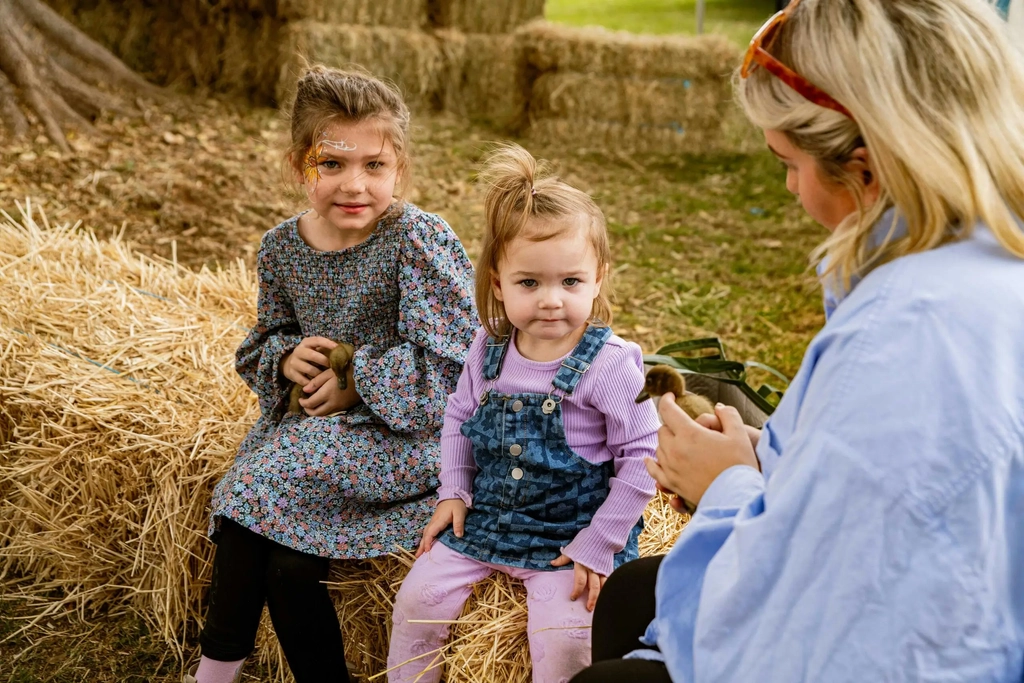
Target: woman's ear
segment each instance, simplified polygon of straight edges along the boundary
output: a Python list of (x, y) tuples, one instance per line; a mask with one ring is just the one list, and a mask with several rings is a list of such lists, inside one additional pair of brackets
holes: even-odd
[(851, 155), (851, 159), (847, 164), (847, 168), (861, 183), (863, 189), (862, 199), (865, 206), (869, 206), (877, 200), (880, 193), (880, 185), (877, 172), (875, 170), (869, 150), (864, 146), (856, 148)]
[(491, 271), (491, 285), (493, 293), (495, 297), (498, 301), (503, 301), (503, 296), (501, 288), (501, 284), (500, 279), (496, 271)]

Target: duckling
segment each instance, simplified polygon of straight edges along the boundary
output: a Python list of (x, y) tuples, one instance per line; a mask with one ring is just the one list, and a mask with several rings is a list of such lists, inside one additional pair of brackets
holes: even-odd
[(709, 413), (714, 414), (714, 407), (708, 399), (698, 394), (686, 392), (684, 376), (675, 369), (667, 365), (656, 365), (647, 373), (643, 390), (636, 398), (636, 402), (640, 403), (654, 396), (661, 396), (667, 393), (674, 393), (676, 404), (686, 412), (691, 418), (696, 419), (699, 415)]
[[(337, 342), (337, 345), (326, 354), (331, 368), (334, 372), (338, 382), (339, 388), (343, 390), (347, 389), (347, 369), (351, 362), (355, 351), (355, 347), (345, 342)], [(290, 391), (288, 412), (301, 413), (303, 409), (298, 400), (307, 396), (303, 390), (303, 384), (293, 383)]]

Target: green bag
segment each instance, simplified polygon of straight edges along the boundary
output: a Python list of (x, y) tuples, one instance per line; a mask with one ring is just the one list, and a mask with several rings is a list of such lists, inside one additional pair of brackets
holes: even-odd
[(659, 364), (669, 365), (680, 371), (685, 377), (687, 391), (703, 395), (714, 403), (720, 402), (736, 408), (746, 424), (760, 428), (772, 413), (784, 391), (766, 383), (756, 390), (747, 383), (747, 369), (753, 367), (766, 371), (779, 378), (788, 385), (789, 379), (780, 372), (769, 366), (751, 361), (744, 363), (727, 359), (721, 341), (717, 338), (703, 338), (672, 343), (661, 348), (656, 353), (644, 355), (643, 360), (646, 369)]

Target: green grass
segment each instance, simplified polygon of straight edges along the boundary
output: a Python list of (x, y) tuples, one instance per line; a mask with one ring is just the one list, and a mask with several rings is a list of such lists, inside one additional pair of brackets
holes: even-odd
[[(694, 34), (696, 29), (696, 0), (601, 0), (597, 3), (590, 0), (547, 0), (545, 13), (549, 21), (578, 26), (595, 25), (638, 33), (664, 34), (677, 33)], [(774, 11), (773, 0), (707, 0), (704, 30), (708, 33), (722, 33), (740, 45), (746, 45), (755, 31)]]

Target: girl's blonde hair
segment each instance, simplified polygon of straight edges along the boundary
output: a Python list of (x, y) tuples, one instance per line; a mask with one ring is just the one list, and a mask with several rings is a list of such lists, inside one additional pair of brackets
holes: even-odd
[[(409, 110), (396, 86), (360, 70), (341, 70), (314, 64), (300, 77), (290, 118), (291, 138), (286, 157), (290, 167), (301, 174), (305, 154), (326, 128), (335, 123), (354, 123), (368, 120), (377, 123), (384, 138), (391, 142), (396, 154), (398, 166), (398, 188), (407, 188), (411, 173), (408, 138), (410, 119)], [(401, 190), (396, 190), (396, 194), (401, 196)]]
[(491, 278), (498, 271), (509, 245), (518, 238), (541, 242), (564, 234), (565, 228), (584, 230), (597, 258), (597, 273), (604, 278), (591, 312), (591, 324), (608, 325), (612, 320), (609, 268), (611, 257), (604, 214), (589, 195), (559, 180), (547, 162), (537, 160), (523, 148), (513, 144), (499, 146), (485, 162), (479, 180), (487, 185), (485, 200), (486, 229), (480, 261), (476, 271), (476, 299), (483, 327), (493, 338), (508, 335), (512, 328), (502, 303), (494, 295)]
[[(811, 103), (766, 70), (758, 67), (745, 79), (736, 78), (738, 96), (749, 118), (759, 127), (785, 133), (794, 144), (817, 160), (824, 179), (847, 187), (857, 199), (858, 208), (813, 255), (827, 260), (824, 276), (848, 290), (852, 279), (883, 263), (966, 236), (980, 219), (1008, 251), (1024, 259), (1024, 232), (1017, 220), (1024, 216), (1024, 67), (995, 11), (978, 0), (804, 0), (781, 27), (770, 50), (773, 55), (839, 101), (851, 112), (854, 120)], [(880, 199), (868, 209), (861, 202), (862, 179), (852, 176), (846, 165), (858, 147), (866, 147), (880, 186)], [(874, 225), (893, 206), (906, 223), (906, 236), (894, 236), (895, 220), (881, 246), (871, 240)]]

